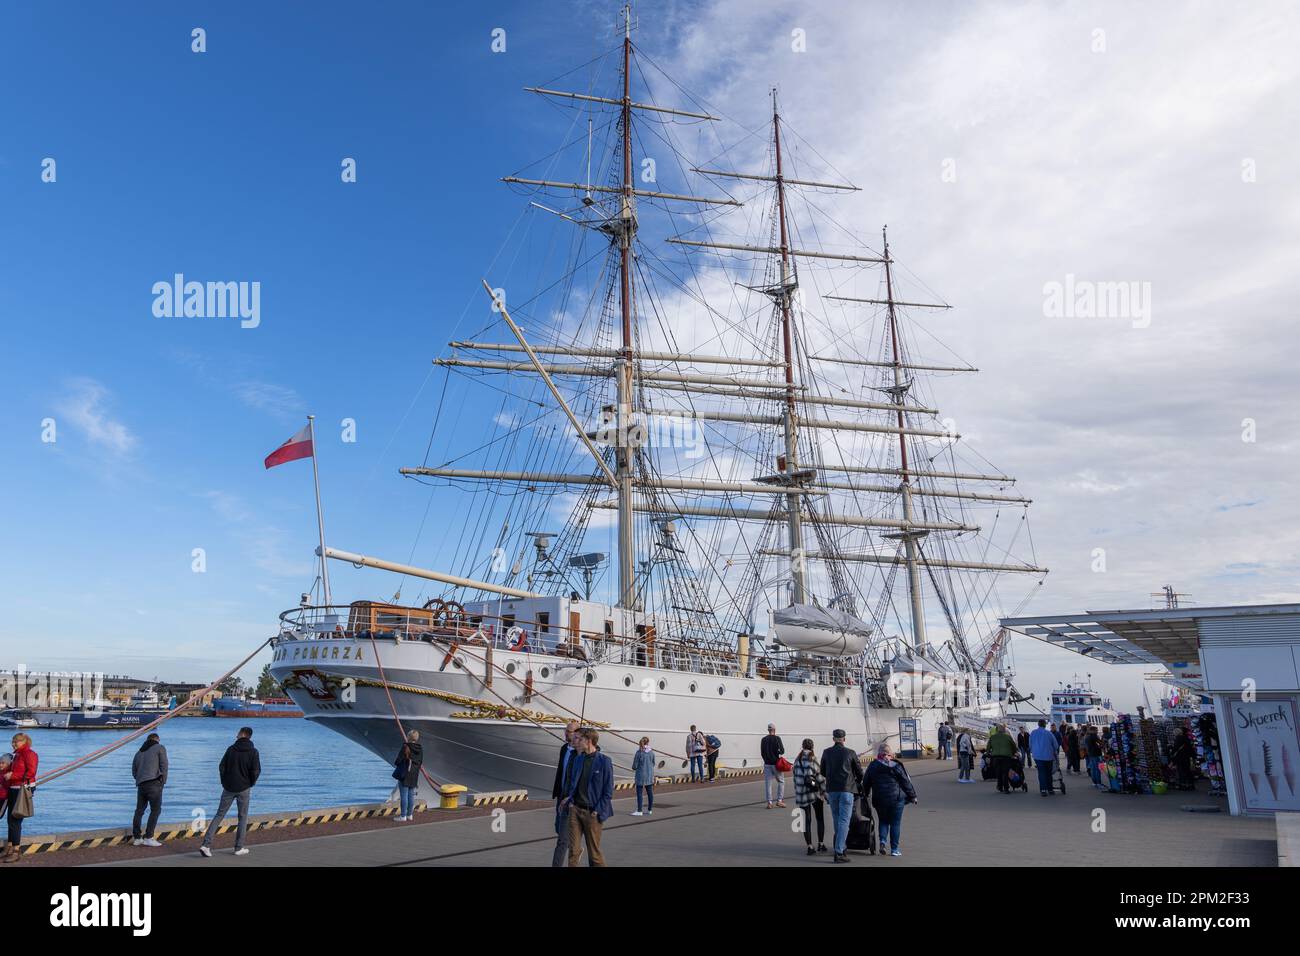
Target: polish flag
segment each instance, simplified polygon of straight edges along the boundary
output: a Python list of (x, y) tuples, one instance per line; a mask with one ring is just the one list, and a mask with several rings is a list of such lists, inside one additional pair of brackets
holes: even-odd
[(264, 465), (266, 469), (288, 462), (313, 456), (313, 444), (310, 423), (264, 459)]

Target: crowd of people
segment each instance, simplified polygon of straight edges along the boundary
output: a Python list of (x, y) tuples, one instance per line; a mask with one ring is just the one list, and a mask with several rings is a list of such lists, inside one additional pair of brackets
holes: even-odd
[[(1084, 774), (1080, 764), (1086, 766), (1086, 773), (1095, 789), (1106, 790), (1107, 786), (1101, 775), (1101, 764), (1108, 754), (1113, 754), (1113, 746), (1109, 738), (1109, 728), (1099, 732), (1098, 727), (1051, 723), (1041, 718), (1032, 733), (1023, 728), (1013, 737), (1005, 724), (997, 724), (989, 734), (984, 753), (990, 762), (999, 793), (1011, 793), (1029, 769), (1035, 769), (1041, 795), (1050, 796), (1064, 791), (1063, 781), (1058, 788), (1056, 777), (1057, 772), (1079, 776)], [(971, 783), (971, 769), (976, 749), (968, 733), (963, 731), (958, 735), (959, 767), (958, 783)], [(1183, 752), (1175, 746), (1170, 758), (1183, 759)], [(1063, 772), (1060, 766), (1061, 755), (1066, 760)], [(1186, 753), (1195, 752), (1188, 745)], [(968, 760), (962, 752), (971, 754)]]
[[(916, 790), (907, 771), (888, 744), (881, 744), (865, 770), (858, 754), (846, 745), (846, 731), (834, 730), (831, 745), (817, 754), (814, 740), (805, 738), (793, 763), (786, 759), (786, 748), (773, 723), (758, 745), (763, 768), (764, 797), (767, 809), (785, 808), (786, 773), (792, 774), (797, 818), (808, 856), (831, 852), (833, 863), (847, 863), (851, 830), (866, 823), (864, 832), (871, 834), (869, 805), (879, 821), (879, 853), (901, 857), (901, 831), (904, 806), (917, 802)], [(610, 758), (601, 751), (599, 732), (571, 720), (565, 727), (556, 766), (552, 794), (556, 839), (552, 853), (552, 867), (580, 866), (585, 852), (588, 867), (606, 866), (601, 844), (604, 823), (613, 815), (614, 768)], [(637, 817), (653, 815), (657, 760), (649, 737), (642, 736), (631, 761), (637, 808), (629, 814)], [(692, 725), (685, 741), (690, 782), (714, 781), (721, 740)], [(826, 846), (826, 808), (831, 812), (832, 848)]]

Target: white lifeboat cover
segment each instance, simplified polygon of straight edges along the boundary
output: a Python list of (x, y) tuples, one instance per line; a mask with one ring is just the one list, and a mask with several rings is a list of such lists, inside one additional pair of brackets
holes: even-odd
[(852, 656), (862, 653), (872, 632), (872, 626), (854, 616), (838, 610), (805, 604), (796, 604), (786, 608), (773, 610), (771, 614), (771, 632), (776, 639), (791, 649), (831, 657)]

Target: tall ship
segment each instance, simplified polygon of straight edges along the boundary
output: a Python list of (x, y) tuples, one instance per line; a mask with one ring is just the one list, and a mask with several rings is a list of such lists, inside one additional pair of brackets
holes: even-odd
[[(934, 403), (932, 381), (977, 370), (943, 347), (928, 321), (950, 309), (896, 261), (883, 228), (869, 242), (827, 210), (854, 190), (783, 118), (775, 89), (761, 129), (738, 128), (670, 79), (633, 42), (633, 16), (625, 9), (616, 43), (580, 71), (587, 88), (528, 88), (566, 122), (558, 150), (502, 180), (521, 194), (521, 218), (497, 261), (528, 264), (486, 279), (477, 332), (452, 342), (435, 364), (442, 391), (424, 461), (399, 471), (430, 490), (427, 516), (411, 549), (437, 552), (427, 568), (327, 546), (317, 478), (320, 574), (299, 605), (282, 613), (270, 671), (307, 716), (391, 761), (406, 730), (421, 731), (428, 783), (549, 792), (566, 721), (597, 727), (618, 776), (628, 778), (638, 739), (650, 736), (662, 775), (686, 772), (685, 738), (691, 725), (722, 740), (721, 767), (758, 768), (760, 739), (772, 722), (792, 753), (805, 736), (826, 747), (839, 727), (859, 752), (899, 738), (901, 720), (932, 742), (936, 725), (959, 709), (998, 714), (1011, 690), (1007, 645), (997, 619), (1024, 606), (1047, 572), (1034, 559), (1025, 498), (1015, 493), (1014, 480), (968, 449)], [(330, 561), (397, 574), (398, 588), (353, 601), (336, 605), (328, 582)]]

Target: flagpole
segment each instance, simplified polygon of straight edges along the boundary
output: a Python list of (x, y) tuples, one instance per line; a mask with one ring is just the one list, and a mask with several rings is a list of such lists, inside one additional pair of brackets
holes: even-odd
[(327, 564), (325, 537), (319, 480), (319, 473), (317, 459), (317, 446), (314, 430), (314, 415), (308, 415), (309, 429), (311, 440), (313, 468), (320, 547), (320, 555), (323, 598), (323, 603), (327, 608), (332, 604)]

